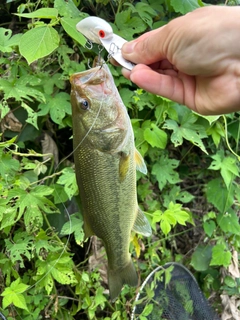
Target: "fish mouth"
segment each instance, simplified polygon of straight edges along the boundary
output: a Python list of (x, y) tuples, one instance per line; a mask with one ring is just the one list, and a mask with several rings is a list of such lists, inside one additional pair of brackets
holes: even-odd
[[(109, 71), (103, 67), (105, 66), (97, 66), (93, 68), (82, 72), (76, 73), (70, 76), (70, 82), (73, 90), (75, 90), (79, 92), (80, 96), (86, 96), (86, 95), (89, 90), (89, 93), (96, 95), (104, 93), (105, 94), (111, 94), (112, 90), (111, 89), (111, 78), (108, 72)], [(100, 63), (97, 61), (93, 63)]]

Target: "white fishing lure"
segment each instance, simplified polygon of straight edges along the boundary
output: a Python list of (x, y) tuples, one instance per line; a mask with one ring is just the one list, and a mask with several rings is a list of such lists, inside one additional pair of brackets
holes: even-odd
[(81, 33), (91, 42), (103, 45), (110, 55), (112, 57), (121, 65), (127, 69), (131, 70), (135, 65), (131, 62), (124, 59), (121, 53), (121, 49), (123, 44), (127, 41), (121, 37), (113, 33), (111, 25), (101, 18), (92, 16), (93, 17), (88, 17), (80, 21), (76, 26), (77, 30)]

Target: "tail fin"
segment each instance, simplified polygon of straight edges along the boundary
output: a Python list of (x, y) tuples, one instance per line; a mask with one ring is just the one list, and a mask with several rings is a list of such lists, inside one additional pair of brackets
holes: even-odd
[(109, 267), (108, 274), (108, 284), (110, 293), (110, 297), (113, 302), (118, 296), (124, 284), (127, 284), (131, 286), (137, 286), (138, 284), (138, 276), (134, 266), (132, 260), (130, 259), (128, 264), (122, 269), (111, 270)]

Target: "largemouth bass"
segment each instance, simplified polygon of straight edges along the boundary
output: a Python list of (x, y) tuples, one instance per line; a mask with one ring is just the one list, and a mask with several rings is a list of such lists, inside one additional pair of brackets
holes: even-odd
[(108, 282), (111, 300), (115, 300), (125, 283), (135, 287), (138, 283), (138, 277), (129, 253), (129, 247), (131, 230), (147, 236), (151, 236), (151, 228), (145, 216), (138, 206), (136, 187), (136, 169), (146, 173), (146, 166), (140, 153), (135, 149), (133, 132), (129, 116), (115, 85), (110, 71), (105, 63), (101, 66), (96, 66), (86, 71), (74, 74), (70, 77), (71, 87), (71, 96), (73, 127), (73, 136), (74, 158), (84, 222), (85, 237), (95, 235), (102, 239), (108, 257)]

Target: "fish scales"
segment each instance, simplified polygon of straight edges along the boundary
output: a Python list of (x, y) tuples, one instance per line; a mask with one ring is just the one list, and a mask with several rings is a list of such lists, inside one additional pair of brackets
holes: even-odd
[(142, 158), (135, 148), (133, 132), (129, 116), (116, 88), (111, 74), (106, 64), (101, 67), (98, 66), (83, 72), (72, 75), (70, 79), (72, 89), (71, 96), (73, 127), (73, 142), (76, 173), (84, 221), (85, 236), (88, 237), (94, 234), (101, 238), (106, 250), (108, 261), (108, 280), (111, 299), (115, 300), (125, 283), (135, 287), (138, 283), (138, 277), (129, 253), (131, 230), (150, 236), (151, 229), (146, 218), (138, 207), (136, 187), (136, 167), (146, 173), (146, 168)]

